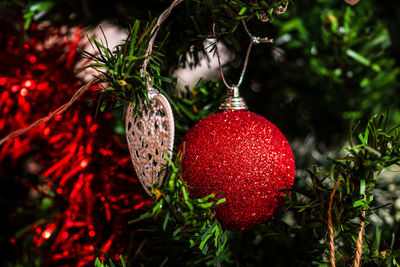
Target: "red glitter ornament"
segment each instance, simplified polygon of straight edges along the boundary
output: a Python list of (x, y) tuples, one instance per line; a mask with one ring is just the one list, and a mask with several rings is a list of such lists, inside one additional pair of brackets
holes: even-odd
[(282, 189), (290, 188), (294, 183), (295, 166), (292, 151), (287, 141), (278, 128), (266, 119), (254, 113), (247, 111), (225, 112), (227, 111), (211, 115), (199, 122), (186, 134), (180, 147), (185, 152), (182, 164), (183, 172), (183, 178), (187, 183), (193, 193), (200, 197), (213, 193), (217, 196), (225, 197), (227, 202), (216, 207), (216, 216), (222, 226), (229, 230), (242, 230), (254, 227), (271, 217), (275, 209), (283, 204)]

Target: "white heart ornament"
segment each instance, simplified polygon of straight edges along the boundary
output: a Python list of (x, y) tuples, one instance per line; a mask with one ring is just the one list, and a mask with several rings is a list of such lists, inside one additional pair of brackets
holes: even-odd
[(150, 105), (146, 108), (143, 104), (140, 111), (141, 115), (135, 114), (132, 105), (130, 104), (127, 111), (125, 124), (126, 128), (126, 134), (129, 150), (136, 174), (146, 192), (150, 195), (152, 195), (151, 189), (154, 185), (161, 184), (165, 175), (165, 171), (167, 164), (167, 160), (164, 153), (170, 158), (172, 155), (174, 140), (174, 119), (172, 109), (166, 97), (159, 93), (154, 89), (149, 92)]

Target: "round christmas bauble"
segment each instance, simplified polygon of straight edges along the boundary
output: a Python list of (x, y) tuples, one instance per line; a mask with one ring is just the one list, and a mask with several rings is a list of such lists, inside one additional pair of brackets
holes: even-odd
[(215, 208), (217, 218), (223, 227), (229, 230), (242, 230), (254, 227), (271, 217), (275, 209), (283, 204), (283, 189), (290, 188), (294, 183), (295, 165), (293, 155), (290, 147), (284, 136), (277, 127), (263, 117), (248, 111), (226, 111), (211, 115), (201, 121), (188, 131), (180, 146), (180, 150), (184, 152), (184, 157), (182, 162), (183, 178), (187, 183), (192, 193), (199, 197), (205, 196), (213, 193), (218, 197), (226, 197), (226, 202), (219, 205)]

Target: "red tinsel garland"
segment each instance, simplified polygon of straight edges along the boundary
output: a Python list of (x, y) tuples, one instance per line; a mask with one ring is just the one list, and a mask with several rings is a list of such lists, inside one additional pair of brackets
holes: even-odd
[[(71, 107), (69, 111), (19, 137), (9, 141), (0, 148), (0, 164), (4, 166), (2, 174), (14, 179), (31, 190), (29, 194), (49, 197), (54, 212), (30, 225), (11, 240), (14, 245), (32, 235), (32, 248), (38, 248), (44, 260), (43, 264), (48, 266), (63, 265), (84, 266), (91, 262), (98, 256), (108, 255), (115, 259), (127, 246), (128, 220), (139, 213), (137, 211), (147, 200), (133, 173), (128, 151), (111, 126), (115, 119), (110, 113), (99, 113), (96, 118), (96, 89), (94, 85), (85, 96)], [(10, 30), (0, 31), (0, 59), (2, 63), (0, 67), (0, 136), (4, 136), (14, 130), (25, 127), (30, 123), (54, 110), (69, 100), (82, 83), (75, 75), (74, 68), (77, 62), (77, 54), (76, 49), (81, 36), (81, 29), (75, 29), (74, 41), (68, 41), (70, 30), (52, 28), (39, 30), (34, 26), (28, 31), (29, 41), (22, 41), (20, 36)], [(28, 177), (35, 176), (37, 181), (31, 181), (19, 176), (3, 172), (25, 168)]]

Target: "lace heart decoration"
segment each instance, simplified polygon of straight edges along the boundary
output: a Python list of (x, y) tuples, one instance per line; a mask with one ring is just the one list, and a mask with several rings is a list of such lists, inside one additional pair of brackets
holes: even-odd
[(158, 93), (153, 94), (149, 94), (150, 104), (146, 107), (143, 106), (140, 111), (141, 115), (134, 113), (133, 105), (129, 105), (126, 116), (126, 136), (131, 157), (137, 176), (148, 195), (152, 195), (151, 189), (154, 185), (162, 183), (164, 177), (167, 164), (167, 160), (164, 153), (171, 158), (174, 141), (174, 119), (172, 109), (166, 97)]

